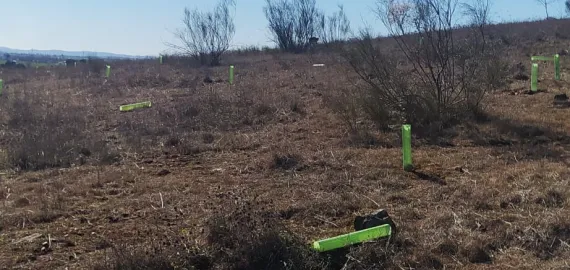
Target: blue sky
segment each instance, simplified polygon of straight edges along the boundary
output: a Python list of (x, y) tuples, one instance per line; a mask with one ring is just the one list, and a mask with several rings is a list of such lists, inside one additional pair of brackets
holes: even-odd
[[(58, 49), (72, 51), (94, 51), (141, 55), (155, 55), (169, 49), (163, 43), (176, 41), (171, 33), (180, 27), (184, 7), (204, 9), (212, 9), (217, 2), (213, 0), (41, 0), (18, 0), (16, 1), (4, 1), (0, 18), (0, 46), (18, 49)], [(265, 0), (236, 0), (237, 4), (235, 17), (236, 33), (233, 42), (234, 46), (253, 45), (270, 45), (267, 23), (262, 10)], [(376, 20), (372, 9), (375, 5), (375, 0), (317, 0), (318, 6), (327, 13), (335, 12), (338, 4), (343, 4), (354, 30), (367, 24), (374, 27), (376, 31), (382, 32), (381, 23)], [(491, 0), (493, 4), (492, 14), (494, 21), (516, 20), (532, 18), (545, 18), (544, 9), (533, 0)], [(550, 15), (558, 17), (564, 15), (563, 0), (559, 1), (550, 7)]]

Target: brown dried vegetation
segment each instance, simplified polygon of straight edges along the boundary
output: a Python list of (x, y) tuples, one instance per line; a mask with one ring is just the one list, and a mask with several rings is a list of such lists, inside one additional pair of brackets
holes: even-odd
[[(570, 215), (568, 204), (570, 173), (570, 110), (551, 106), (554, 94), (569, 93), (570, 60), (562, 55), (562, 81), (553, 81), (553, 67), (543, 62), (540, 77), (541, 94), (527, 95), (529, 81), (516, 80), (531, 55), (554, 54), (567, 44), (569, 20), (551, 20), (543, 22), (500, 25), (493, 28), (492, 38), (506, 44), (510, 71), (506, 88), (489, 94), (485, 99), (486, 108), (477, 120), (460, 121), (434, 138), (414, 138), (415, 174), (402, 171), (398, 126), (379, 128), (355, 106), (362, 82), (333, 52), (318, 52), (311, 56), (254, 52), (245, 57), (235, 54), (224, 58), (236, 66), (236, 84), (226, 84), (227, 68), (220, 67), (204, 70), (148, 61), (113, 63), (113, 73), (109, 79), (80, 68), (40, 68), (36, 70), (1, 70), (6, 87), (0, 99), (0, 134), (2, 174), (0, 180), (0, 265), (7, 268), (50, 269), (68, 268), (125, 269), (447, 269), (451, 268), (486, 269), (564, 268), (570, 257)], [(310, 241), (351, 231), (354, 217), (380, 208), (387, 209), (399, 229), (396, 239), (368, 243), (326, 254), (317, 254), (308, 249)], [(147, 100), (153, 101), (153, 107), (120, 114), (118, 105)], [(311, 67), (315, 63), (324, 63), (325, 67)], [(213, 83), (202, 82), (207, 75)]]

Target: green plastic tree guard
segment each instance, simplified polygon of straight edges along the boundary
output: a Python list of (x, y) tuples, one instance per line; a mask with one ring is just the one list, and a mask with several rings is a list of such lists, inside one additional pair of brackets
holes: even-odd
[(111, 66), (109, 65), (107, 65), (106, 68), (106, 77), (108, 78), (110, 75), (111, 70)]
[(162, 64), (163, 64), (163, 57), (161, 54), (159, 57), (159, 63)]
[(556, 54), (554, 57), (555, 75), (555, 80), (560, 80), (560, 58), (559, 54)]
[(229, 71), (229, 83), (232, 84), (234, 83), (234, 67), (235, 66), (231, 65)]
[(145, 101), (147, 102), (143, 102), (132, 104), (124, 105), (120, 106), (120, 111), (122, 112), (131, 111), (138, 108), (147, 108), (151, 107), (151, 102), (149, 101)]
[(323, 252), (332, 250), (363, 242), (385, 237), (391, 236), (391, 226), (388, 224), (370, 228), (342, 235), (331, 238), (321, 240), (313, 242), (313, 249), (319, 252)]
[(403, 125), (402, 128), (402, 143), (403, 163), (403, 167), (405, 171), (411, 171), (413, 168), (412, 160), (411, 139), (411, 125)]
[(2, 95), (3, 85), (3, 81), (4, 80), (0, 79), (0, 95)]
[(531, 91), (534, 92), (538, 91), (538, 65), (537, 63), (533, 63), (532, 65), (531, 78)]
[(531, 59), (531, 61), (553, 61), (555, 60), (554, 57), (544, 56), (532, 56)]

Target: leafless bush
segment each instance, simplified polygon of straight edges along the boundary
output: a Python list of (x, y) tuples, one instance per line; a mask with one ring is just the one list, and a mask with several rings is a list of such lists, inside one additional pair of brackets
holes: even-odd
[(95, 149), (89, 149), (93, 145), (90, 136), (86, 131), (87, 127), (86, 117), (80, 112), (85, 109), (55, 100), (40, 93), (28, 94), (24, 92), (13, 96), (7, 113), (9, 118), (8, 126), (9, 130), (7, 135), (9, 140), (7, 148), (8, 167), (20, 170), (37, 170), (54, 167), (68, 167), (73, 164), (78, 165), (84, 164)]
[(174, 49), (191, 56), (200, 61), (201, 65), (219, 65), (223, 53), (229, 49), (230, 43), (235, 33), (235, 28), (230, 8), (235, 6), (235, 1), (231, 0), (221, 0), (216, 7), (214, 11), (208, 12), (200, 12), (198, 9), (192, 10), (185, 8), (183, 22), (185, 27), (175, 32), (175, 37), (183, 44), (179, 45), (169, 43), (168, 45)]
[(490, 23), (490, 20), (489, 22), (491, 4), (490, 4), (489, 0), (474, 0), (469, 3), (462, 3), (463, 15), (468, 17), (471, 21), (471, 27), (478, 29), (481, 38), (483, 49), (484, 51), (484, 46), (486, 42), (486, 29)]
[(350, 26), (350, 22), (346, 16), (344, 12), (344, 7), (341, 5), (339, 5), (339, 10), (328, 17), (323, 14), (322, 13), (318, 21), (319, 27), (319, 31), (320, 37), (323, 43), (328, 44), (334, 43), (347, 40), (349, 34), (351, 30)]
[(90, 57), (87, 62), (87, 68), (89, 73), (92, 73), (96, 75), (101, 75), (103, 71), (106, 67), (105, 61), (103, 59), (92, 57)]
[(549, 19), (550, 17), (549, 18), (548, 6), (558, 1), (556, 0), (535, 0), (537, 3), (541, 5), (545, 8), (546, 18)]
[(356, 45), (349, 49), (347, 55), (349, 62), (358, 75), (368, 84), (368, 90), (362, 104), (363, 109), (381, 128), (395, 122), (406, 122), (422, 127), (432, 127), (426, 131), (439, 130), (461, 119), (480, 111), (482, 100), (486, 92), (501, 86), (502, 73), (497, 73), (506, 67), (497, 58), (499, 48), (494, 45), (490, 49), (487, 40), (481, 38), (485, 33), (488, 10), (488, 5), (483, 5), (483, 11), (476, 7), (473, 19), (479, 23), (477, 30), (461, 38), (455, 38), (454, 33), (455, 13), (457, 2), (452, 0), (411, 0), (407, 1), (379, 0), (377, 14), (386, 26), (397, 45), (397, 50), (391, 51), (387, 48), (381, 48), (368, 32), (364, 31)]
[(266, 17), (269, 23), (269, 29), (273, 35), (274, 41), (280, 49), (291, 52), (299, 52), (304, 50), (307, 46), (310, 38), (318, 34), (319, 28), (317, 19), (323, 16), (316, 6), (316, 0), (266, 0), (266, 5), (263, 9)]

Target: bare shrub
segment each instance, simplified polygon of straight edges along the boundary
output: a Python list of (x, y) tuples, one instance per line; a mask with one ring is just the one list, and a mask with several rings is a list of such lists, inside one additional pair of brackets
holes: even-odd
[(318, 34), (319, 30), (318, 18), (323, 16), (316, 6), (316, 0), (266, 0), (266, 5), (263, 10), (269, 23), (269, 29), (273, 36), (273, 41), (277, 44), (280, 49), (290, 52), (301, 52), (306, 49), (310, 38)]
[[(390, 46), (382, 46), (366, 31), (362, 31), (361, 36), (355, 45), (348, 49), (346, 55), (353, 69), (368, 84), (368, 90), (364, 93), (362, 108), (379, 127), (385, 127), (391, 124), (406, 122), (422, 128), (427, 133), (440, 130), (472, 115), (480, 112), (483, 98), (486, 92), (499, 87), (504, 73), (498, 73), (496, 69), (500, 47), (481, 38), (485, 33), (489, 5), (474, 6), (472, 16), (479, 25), (462, 38), (455, 37), (455, 19), (456, 1), (450, 0), (439, 1), (435, 0), (422, 1), (414, 0), (396, 2), (392, 0), (379, 0), (377, 14), (383, 22), (396, 43), (396, 50), (390, 50)], [(504, 64), (499, 63), (500, 70), (506, 69)]]
[(19, 170), (39, 170), (54, 167), (68, 167), (73, 164), (80, 165), (85, 164), (86, 153), (92, 151), (84, 150), (92, 144), (89, 135), (86, 131), (87, 123), (85, 115), (79, 113), (85, 109), (59, 101), (55, 101), (41, 93), (28, 94), (24, 92), (13, 96), (11, 106), (7, 113), (9, 118), (8, 124), (10, 132), (7, 134), (9, 141), (7, 148), (9, 166)]
[[(153, 243), (142, 246), (132, 246), (126, 245), (114, 246), (111, 259), (105, 263), (97, 265), (94, 269), (239, 269), (243, 270), (266, 269), (330, 269), (326, 260), (310, 250), (305, 243), (287, 231), (274, 219), (263, 217), (259, 211), (254, 211), (251, 206), (241, 205), (230, 211), (221, 211), (215, 214), (206, 222), (207, 236), (207, 246), (197, 246), (195, 239), (186, 239), (178, 234), (171, 234), (157, 237), (151, 236)], [(153, 256), (147, 256), (150, 252)]]
[[(148, 246), (134, 246), (122, 244), (118, 245), (114, 245), (105, 242), (100, 245), (112, 247), (110, 259), (93, 265), (92, 269), (96, 269), (107, 270), (111, 269), (118, 270), (130, 270), (153, 269), (167, 270), (182, 269), (211, 269), (211, 259), (198, 251), (190, 248), (184, 243), (180, 242), (180, 238), (175, 242), (171, 243), (171, 240), (165, 240), (159, 241), (154, 239), (153, 243)], [(152, 256), (147, 255), (152, 252)]]
[(106, 67), (105, 61), (102, 59), (93, 57), (89, 57), (88, 61), (87, 62), (87, 68), (89, 73), (92, 73), (96, 75), (101, 75), (103, 71)]
[(175, 32), (175, 37), (183, 44), (179, 45), (168, 43), (167, 45), (174, 49), (191, 56), (197, 60), (203, 65), (219, 65), (222, 54), (229, 49), (230, 43), (235, 33), (235, 28), (230, 8), (235, 6), (235, 1), (231, 0), (221, 0), (213, 11), (209, 12), (201, 12), (197, 9), (191, 10), (185, 7), (183, 22), (184, 28), (180, 29)]
[(322, 13), (318, 22), (319, 30), (319, 34), (321, 39), (324, 44), (330, 44), (339, 42), (347, 40), (349, 35), (351, 31), (350, 22), (347, 17), (344, 11), (344, 7), (341, 5), (339, 5), (339, 10), (331, 15), (327, 17)]
[(537, 3), (541, 5), (545, 8), (546, 18), (549, 19), (550, 17), (549, 18), (548, 6), (558, 1), (559, 0), (535, 0)]
[(217, 264), (223, 269), (327, 269), (328, 262), (313, 252), (299, 239), (287, 231), (279, 221), (265, 216), (259, 211), (253, 209), (260, 206), (242, 202), (240, 206), (228, 213), (219, 213), (211, 218), (208, 222), (208, 241), (212, 249), (211, 253), (216, 259)]

